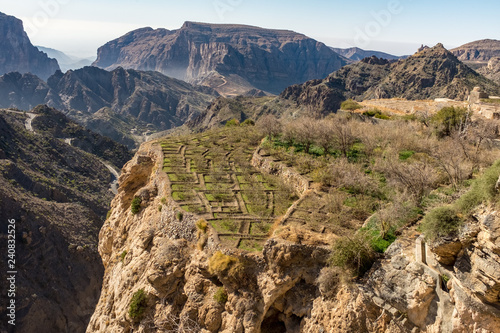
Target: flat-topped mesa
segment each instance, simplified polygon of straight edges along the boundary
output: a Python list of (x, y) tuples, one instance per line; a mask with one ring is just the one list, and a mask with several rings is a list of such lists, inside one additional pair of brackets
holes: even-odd
[(500, 41), (491, 39), (485, 39), (472, 42), (450, 50), (459, 60), (464, 61), (469, 61), (486, 63), (491, 59), (495, 57), (500, 57)]
[(193, 22), (185, 22), (181, 29), (173, 30), (144, 28), (133, 31), (100, 47), (97, 59), (93, 65), (107, 69), (121, 67), (143, 70), (155, 70), (167, 75), (193, 83), (203, 84), (215, 88), (220, 92), (227, 95), (242, 93), (255, 88), (272, 93), (279, 93), (288, 86), (309, 80), (322, 78), (346, 64), (345, 60), (324, 44), (301, 34), (286, 30), (275, 30), (243, 25), (227, 24), (213, 24)]

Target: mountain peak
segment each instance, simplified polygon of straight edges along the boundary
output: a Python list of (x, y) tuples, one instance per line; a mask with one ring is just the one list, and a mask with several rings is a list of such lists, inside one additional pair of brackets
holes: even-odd
[(2, 74), (16, 71), (22, 73), (32, 73), (44, 79), (46, 79), (56, 71), (59, 67), (57, 61), (48, 57), (47, 54), (43, 53), (33, 46), (24, 30), (22, 21), (12, 16), (2, 13), (0, 13), (0, 40), (0, 50), (2, 50), (0, 57), (0, 75)]

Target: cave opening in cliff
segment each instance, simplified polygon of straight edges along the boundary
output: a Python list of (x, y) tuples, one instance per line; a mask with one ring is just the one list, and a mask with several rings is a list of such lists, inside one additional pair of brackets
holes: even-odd
[(286, 333), (287, 331), (286, 326), (283, 320), (284, 314), (280, 312), (275, 308), (271, 308), (266, 315), (266, 317), (263, 321), (261, 325), (261, 332), (272, 333)]
[(261, 325), (261, 332), (266, 333), (281, 333), (300, 332), (300, 325), (302, 318), (293, 314), (287, 315), (274, 307), (271, 307), (268, 311)]

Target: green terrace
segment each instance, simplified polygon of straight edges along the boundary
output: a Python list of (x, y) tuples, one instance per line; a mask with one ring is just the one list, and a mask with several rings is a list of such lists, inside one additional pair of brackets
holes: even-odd
[(231, 127), (189, 136), (168, 138), (160, 143), (164, 156), (163, 169), (170, 181), (172, 199), (176, 201), (184, 211), (199, 215), (211, 224), (223, 245), (251, 251), (260, 251), (276, 218), (283, 215), (296, 198), (292, 190), (283, 184), (278, 177), (262, 173), (251, 165), (252, 155), (260, 143), (261, 135), (252, 127)]

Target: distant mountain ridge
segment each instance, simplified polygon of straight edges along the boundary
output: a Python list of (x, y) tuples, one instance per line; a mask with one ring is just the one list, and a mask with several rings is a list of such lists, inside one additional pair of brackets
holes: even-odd
[(0, 75), (11, 72), (31, 73), (40, 77), (46, 79), (56, 71), (59, 67), (57, 60), (50, 58), (43, 52), (39, 51), (36, 47), (32, 45), (23, 27), (22, 21), (12, 16), (0, 12)]
[(140, 70), (153, 70), (188, 82), (207, 85), (226, 95), (234, 95), (243, 93), (254, 88), (277, 94), (290, 85), (316, 78), (322, 78), (346, 64), (345, 60), (322, 43), (295, 32), (283, 30), (273, 30), (241, 25), (230, 25), (187, 22), (180, 29), (175, 30), (144, 28), (133, 31), (100, 47), (97, 58), (93, 65), (110, 70), (119, 66)]
[(72, 69), (78, 69), (86, 66), (90, 66), (94, 60), (94, 58), (82, 58), (70, 56), (61, 51), (46, 47), (36, 46), (39, 50), (47, 54), (48, 56), (57, 60), (60, 67), (61, 71), (65, 72)]
[(500, 57), (500, 40), (489, 39), (485, 39), (472, 42), (450, 50), (459, 60), (464, 61), (469, 61), (482, 62), (487, 63), (491, 59), (495, 57)]
[(361, 100), (377, 98), (404, 98), (412, 100), (423, 99), (432, 99), (442, 97), (463, 100), (475, 86), (481, 86), (486, 93), (493, 94), (498, 94), (500, 90), (498, 85), (477, 73), (458, 60), (454, 55), (444, 48), (441, 43), (434, 47), (425, 49), (411, 56), (407, 59), (391, 63), (386, 60), (373, 57), (365, 59), (355, 64), (347, 66), (333, 73), (323, 80), (315, 80), (287, 88), (279, 97), (294, 101), (299, 105), (311, 107), (324, 113), (333, 112), (340, 108), (340, 103), (349, 98), (355, 98)]
[(338, 48), (330, 47), (333, 51), (351, 60), (355, 61), (359, 61), (365, 58), (375, 56), (379, 58), (391, 60), (397, 60), (406, 57), (401, 57), (378, 51), (368, 50), (364, 50), (357, 47), (348, 48), (342, 49), (344, 48)]
[[(202, 112), (211, 101), (219, 95), (213, 89), (206, 87), (196, 87), (183, 81), (167, 77), (157, 72), (147, 72), (118, 68), (110, 72), (96, 67), (85, 67), (81, 69), (64, 73), (58, 71), (45, 82), (33, 74), (10, 73), (0, 77), (0, 107), (13, 107), (28, 110), (39, 104), (46, 104), (63, 111), (68, 115), (93, 130), (109, 137), (132, 148), (140, 135), (149, 130), (163, 131), (181, 125), (190, 118)], [(117, 126), (109, 126), (112, 122)]]

